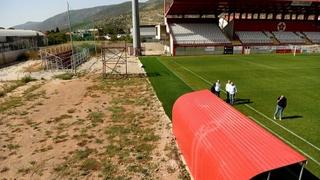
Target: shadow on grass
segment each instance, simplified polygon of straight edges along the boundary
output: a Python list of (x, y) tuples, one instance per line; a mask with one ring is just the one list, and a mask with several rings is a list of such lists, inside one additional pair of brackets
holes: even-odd
[(149, 77), (157, 77), (162, 75), (158, 72), (148, 72), (147, 75)]
[(245, 99), (237, 98), (234, 103), (234, 105), (235, 105), (250, 104), (254, 102), (249, 99)]
[(292, 116), (285, 116), (281, 118), (284, 120), (291, 120), (300, 119), (304, 117), (300, 115), (294, 115)]

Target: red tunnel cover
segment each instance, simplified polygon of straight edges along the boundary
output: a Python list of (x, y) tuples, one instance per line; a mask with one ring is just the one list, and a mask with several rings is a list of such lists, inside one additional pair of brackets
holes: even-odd
[(232, 107), (230, 106), (207, 90), (185, 94), (175, 102), (173, 109), (173, 130), (175, 137), (193, 177), (197, 180), (201, 180), (205, 179), (212, 180), (221, 180), (225, 179), (236, 180), (246, 180), (252, 178), (261, 173), (293, 164), (306, 161), (305, 157), (296, 151)]

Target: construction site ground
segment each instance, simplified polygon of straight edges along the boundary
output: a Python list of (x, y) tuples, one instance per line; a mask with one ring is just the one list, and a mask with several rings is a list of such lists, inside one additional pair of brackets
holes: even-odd
[[(99, 62), (92, 58), (82, 69), (84, 73), (69, 80), (64, 80), (53, 78), (25, 81), (18, 81), (13, 78), (8, 81), (1, 80), (0, 91), (5, 87), (14, 87), (0, 95), (0, 179), (133, 179), (188, 179), (189, 177), (179, 156), (171, 130), (171, 121), (166, 115), (146, 76), (144, 76), (140, 66), (140, 62), (132, 60), (136, 67), (131, 67), (138, 70), (135, 76), (119, 76), (115, 78), (102, 78)], [(15, 65), (16, 70), (21, 70), (20, 66)], [(13, 69), (9, 74), (14, 73)]]

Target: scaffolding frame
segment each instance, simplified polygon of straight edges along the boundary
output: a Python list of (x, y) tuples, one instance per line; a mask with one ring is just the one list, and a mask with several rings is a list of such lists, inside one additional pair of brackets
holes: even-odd
[[(124, 46), (105, 46), (101, 48), (102, 66), (102, 72), (103, 76), (106, 76), (108, 74), (123, 74), (127, 75), (128, 73), (128, 69), (127, 50), (127, 45), (126, 42)], [(124, 65), (125, 67), (125, 72), (123, 73), (117, 68), (121, 65)], [(108, 73), (107, 74), (107, 69), (112, 70)]]

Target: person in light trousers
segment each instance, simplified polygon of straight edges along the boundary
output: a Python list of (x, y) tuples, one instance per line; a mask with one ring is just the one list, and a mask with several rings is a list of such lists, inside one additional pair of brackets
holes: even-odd
[(283, 95), (281, 95), (281, 96), (277, 98), (277, 102), (276, 109), (274, 115), (274, 116), (275, 121), (278, 117), (280, 121), (281, 119), (282, 121), (283, 112), (287, 105), (287, 100), (285, 96)]
[(232, 104), (233, 105), (235, 101), (235, 96), (237, 92), (237, 90), (236, 86), (232, 81), (229, 88), (229, 96), (230, 104)]

